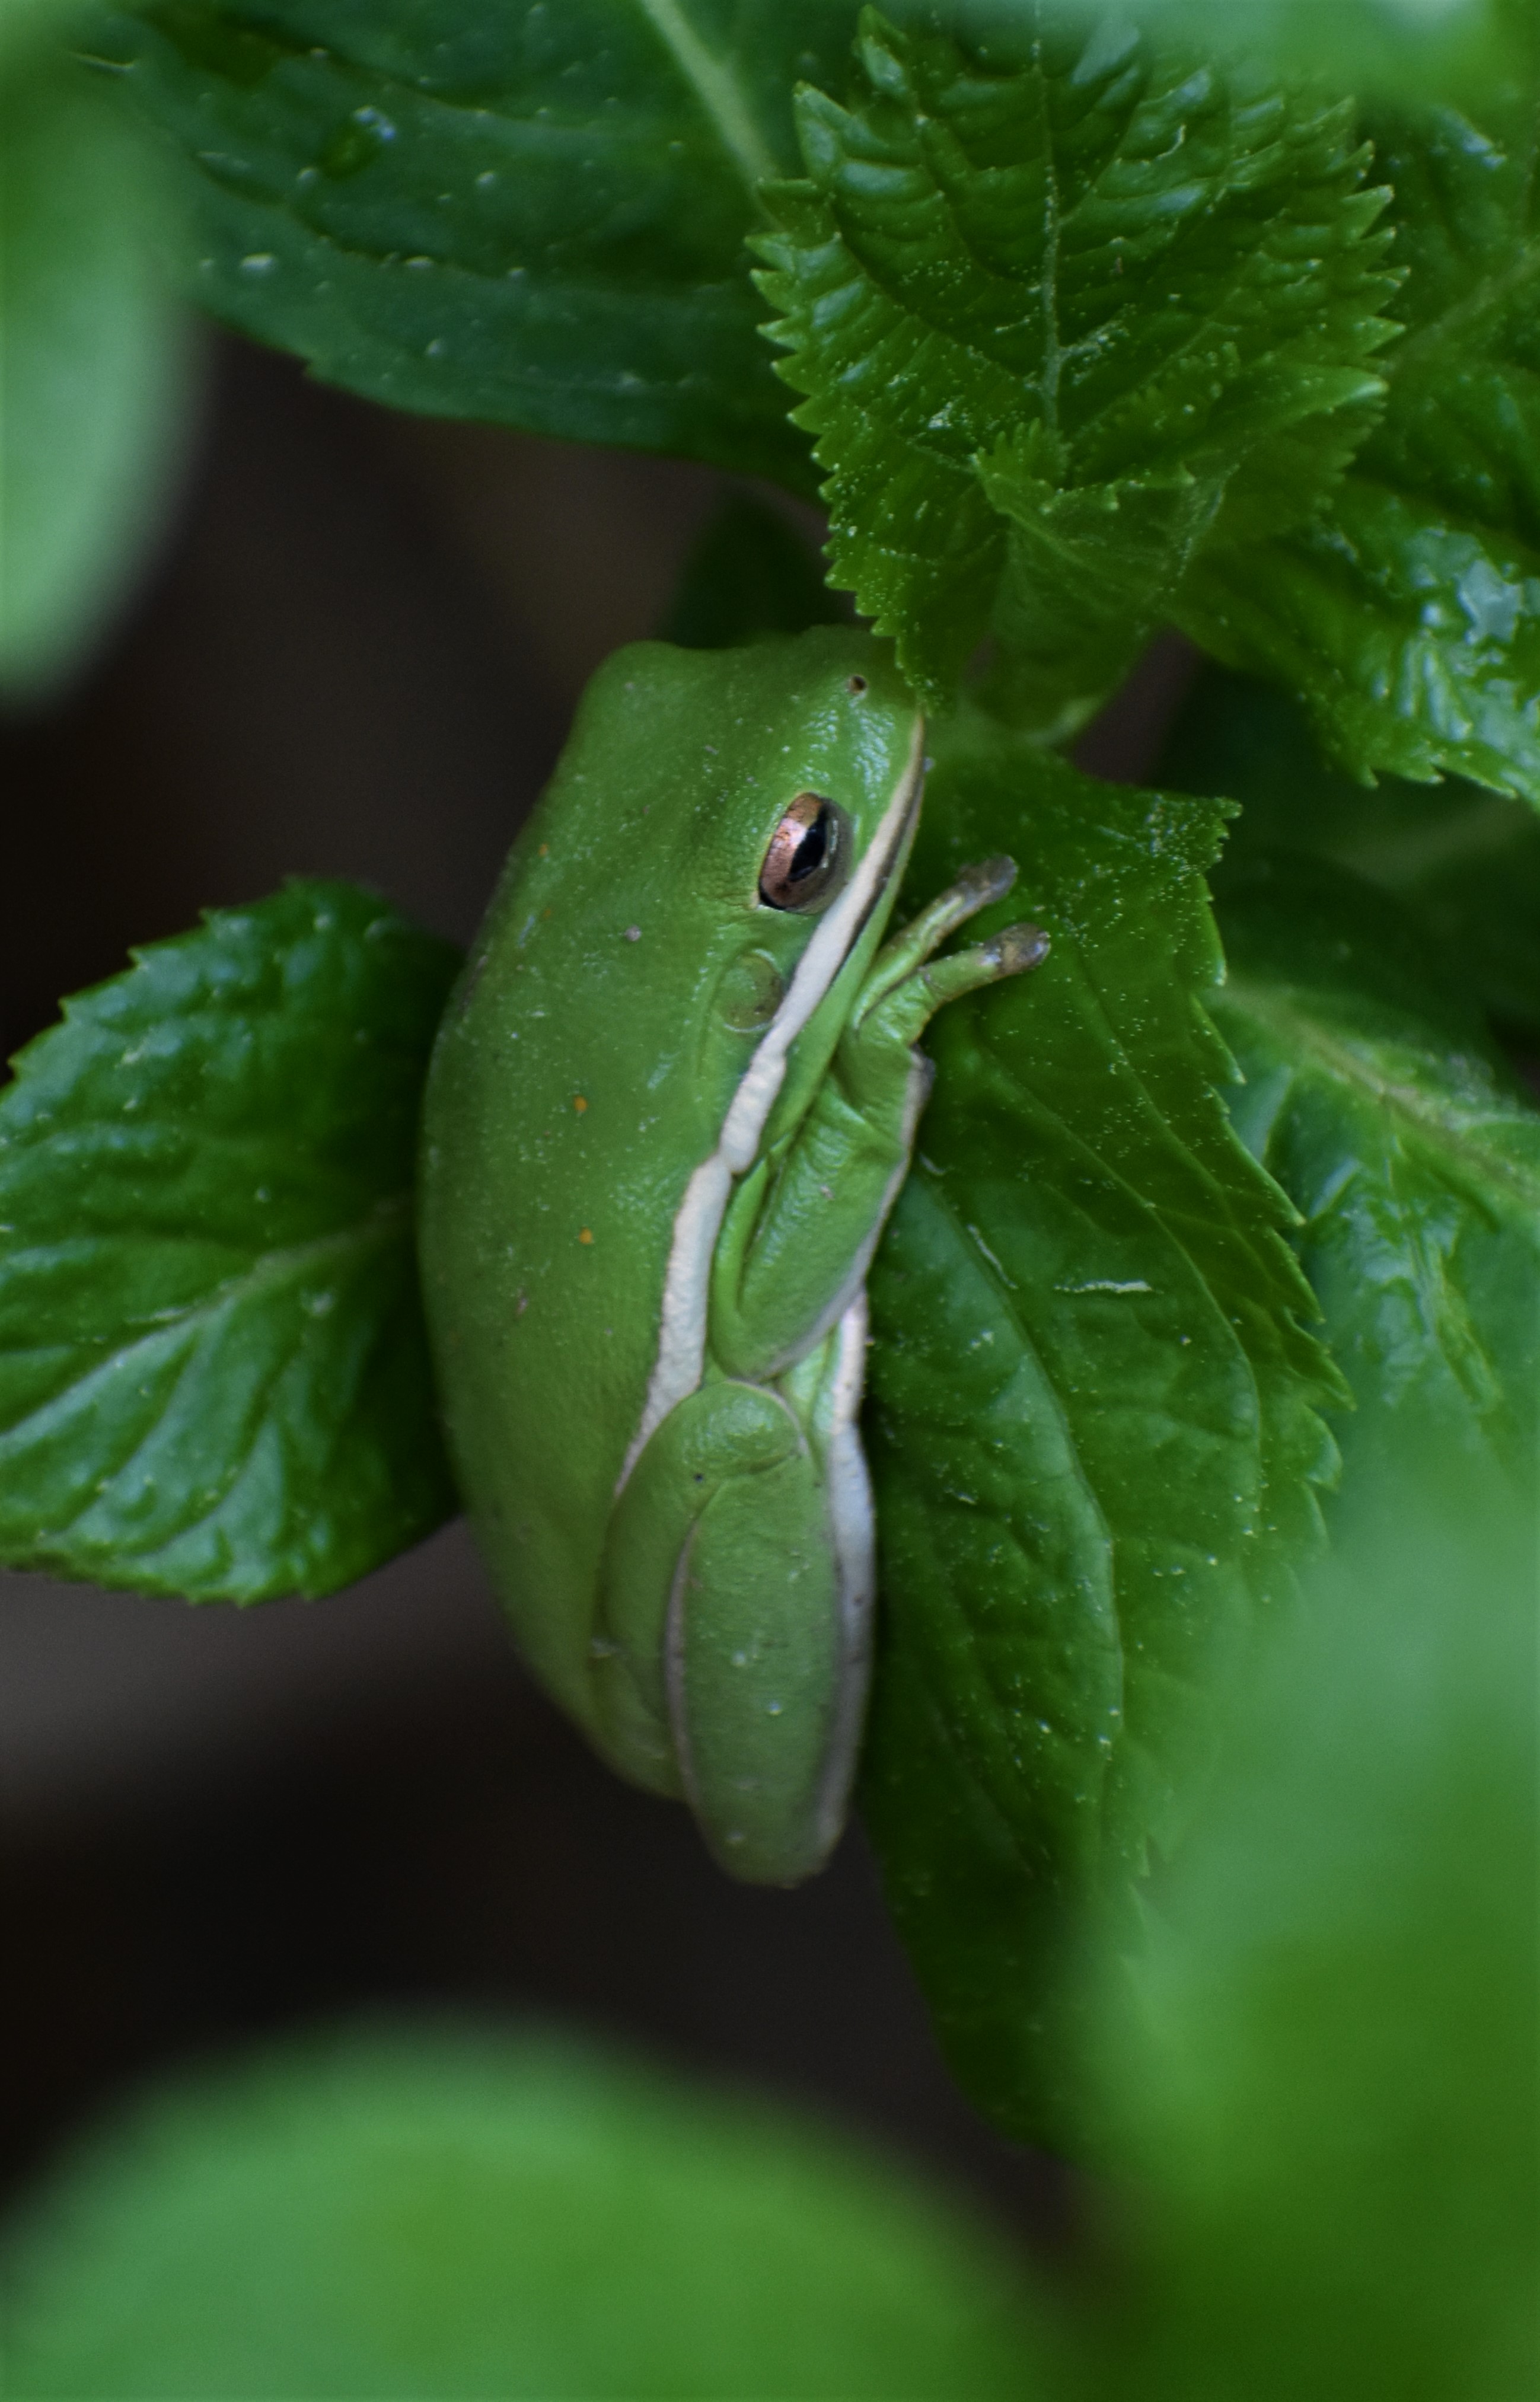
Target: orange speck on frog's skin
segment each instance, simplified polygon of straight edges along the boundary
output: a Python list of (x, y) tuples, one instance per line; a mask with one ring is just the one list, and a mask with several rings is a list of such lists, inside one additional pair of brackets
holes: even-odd
[(573, 1103), (573, 1107), (576, 1113), (580, 1115), (586, 1112), (589, 1105), (585, 1097), (581, 1096), (575, 1096)]
[(549, 856), (549, 848), (548, 844), (542, 843), (538, 848), (538, 856), (543, 858)]
[(591, 1246), (594, 1239), (591, 1230), (585, 1227), (580, 1229), (577, 1239), (581, 1245)]

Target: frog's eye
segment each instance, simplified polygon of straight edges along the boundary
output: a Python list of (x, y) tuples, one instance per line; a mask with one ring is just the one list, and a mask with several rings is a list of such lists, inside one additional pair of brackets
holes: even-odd
[(760, 900), (771, 908), (811, 915), (825, 906), (844, 881), (853, 844), (850, 820), (835, 802), (806, 791), (792, 800), (775, 831), (763, 863), (758, 885)]

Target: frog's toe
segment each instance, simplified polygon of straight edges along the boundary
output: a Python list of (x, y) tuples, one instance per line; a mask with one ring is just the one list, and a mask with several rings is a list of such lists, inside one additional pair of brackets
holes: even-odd
[(1003, 978), (1025, 973), (1038, 966), (1047, 955), (1050, 947), (1050, 938), (1047, 932), (1031, 921), (1022, 921), (1007, 927), (979, 947), (980, 959), (989, 963), (994, 975)]
[(1006, 855), (997, 855), (971, 864), (964, 869), (943, 900), (955, 903), (960, 918), (972, 915), (1005, 896), (1014, 885), (1018, 872), (1015, 861)]

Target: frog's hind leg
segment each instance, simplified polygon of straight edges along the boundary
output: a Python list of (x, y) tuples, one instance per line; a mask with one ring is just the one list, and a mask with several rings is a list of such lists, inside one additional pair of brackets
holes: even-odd
[(864, 1316), (858, 1307), (799, 1372), (795, 1391), (728, 1379), (710, 1380), (673, 1410), (651, 1436), (617, 1503), (604, 1555), (591, 1683), (601, 1742), (615, 1763), (654, 1789), (683, 1793), (718, 1862), (744, 1881), (793, 1884), (820, 1869), (839, 1835), (853, 1774), (867, 1680), (872, 1590), (870, 1502), (854, 1425), (865, 1345)]
[(865, 1380), (868, 1314), (864, 1288), (845, 1310), (831, 1338), (829, 1369), (813, 1403), (813, 1438), (823, 1454), (839, 1593), (839, 1667), (818, 1805), (818, 1817), (825, 1850), (831, 1850), (845, 1824), (859, 1753), (870, 1680), (876, 1592), (876, 1528), (872, 1488), (857, 1424)]

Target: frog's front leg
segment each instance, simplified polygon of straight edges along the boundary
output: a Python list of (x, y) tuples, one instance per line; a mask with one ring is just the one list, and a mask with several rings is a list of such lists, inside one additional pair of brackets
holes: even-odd
[(819, 1341), (862, 1291), (872, 1255), (909, 1168), (917, 1125), (933, 1078), (931, 1065), (914, 1047), (933, 1014), (954, 997), (1034, 967), (1047, 953), (1048, 940), (1034, 925), (1011, 926), (987, 943), (936, 959), (932, 952), (966, 919), (1007, 891), (1016, 873), (1010, 861), (997, 858), (972, 868), (879, 952), (858, 994), (832, 1060), (800, 1124), (739, 1182), (729, 1205), (714, 1261), (709, 1323), (710, 1356), (729, 1374), (760, 1379), (780, 1373)]
[(779, 1388), (715, 1376), (675, 1406), (649, 1437), (617, 1500), (607, 1536), (593, 1646), (593, 1687), (602, 1737), (616, 1765), (652, 1788), (687, 1798), (714, 1854), (740, 1879), (793, 1884), (821, 1867), (843, 1826), (867, 1687), (872, 1588), (869, 1498), (853, 1422), (867, 1333), (863, 1305)]

